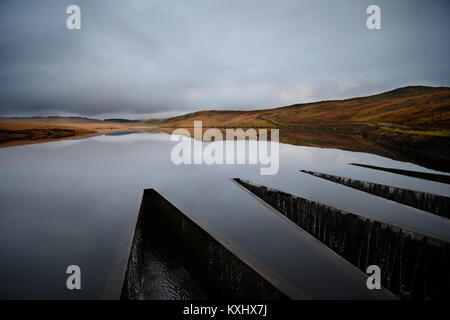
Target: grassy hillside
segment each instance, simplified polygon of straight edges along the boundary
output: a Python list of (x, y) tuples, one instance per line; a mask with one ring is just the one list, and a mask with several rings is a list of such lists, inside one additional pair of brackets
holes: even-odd
[(114, 123), (93, 119), (77, 117), (40, 117), (20, 118), (0, 118), (0, 147), (4, 147), (53, 141), (70, 138), (81, 137), (95, 134), (116, 132), (130, 130), (131, 127), (134, 130), (140, 130), (142, 126), (141, 123)]
[(168, 119), (159, 125), (167, 132), (179, 127), (192, 128), (195, 120), (202, 120), (204, 127), (229, 128), (263, 127), (280, 129), (280, 141), (289, 144), (342, 149), (347, 150), (373, 153), (405, 161), (414, 162), (432, 168), (450, 172), (450, 88), (440, 88), (415, 86), (401, 88), (372, 96), (349, 99), (300, 104), (278, 108), (248, 111), (219, 111), (213, 110), (197, 112)]
[(440, 88), (416, 86), (401, 88), (381, 94), (365, 97), (342, 100), (326, 101), (301, 104), (271, 109), (248, 111), (220, 111), (212, 110), (193, 113), (168, 119), (161, 125), (169, 127), (187, 127), (192, 126), (194, 120), (202, 120), (204, 126), (211, 127), (277, 127), (289, 125), (332, 123), (359, 123), (414, 130), (439, 129), (450, 129), (450, 88)]

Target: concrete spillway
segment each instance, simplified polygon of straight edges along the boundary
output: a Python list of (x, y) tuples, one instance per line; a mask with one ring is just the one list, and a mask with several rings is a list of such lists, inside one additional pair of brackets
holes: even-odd
[(430, 212), (443, 217), (450, 218), (450, 198), (448, 197), (412, 190), (359, 180), (322, 173), (304, 170), (300, 171), (320, 178), (321, 178), (340, 184), (378, 196), (404, 204), (422, 210)]
[(286, 217), (357, 267), (365, 272), (368, 265), (378, 265), (381, 269), (383, 286), (403, 298), (432, 299), (450, 299), (450, 247), (448, 242), (440, 240), (358, 215), (333, 207), (263, 186), (239, 179), (234, 180), (277, 210)]
[(392, 168), (382, 167), (364, 164), (358, 163), (349, 163), (352, 165), (370, 169), (388, 172), (396, 174), (408, 176), (426, 180), (450, 184), (450, 175), (432, 173), (401, 169), (396, 168)]
[[(119, 252), (116, 265), (106, 292), (106, 297), (115, 297), (120, 282), (122, 299), (206, 299), (210, 298), (259, 299), (396, 299), (394, 295), (383, 288), (379, 290), (369, 290), (366, 285), (367, 275), (356, 268), (261, 201), (255, 201), (255, 197), (235, 183), (228, 182), (223, 185), (233, 196), (233, 202), (219, 194), (210, 193), (206, 198), (183, 201), (184, 206), (176, 202), (179, 197), (167, 190), (160, 193), (150, 189), (145, 191), (137, 218), (130, 231), (133, 235), (126, 257)], [(236, 234), (223, 235), (202, 218), (191, 214), (192, 207), (185, 205), (194, 204), (196, 212), (215, 213), (206, 217), (223, 217), (228, 220), (235, 212), (230, 211), (226, 216), (224, 209), (230, 206), (239, 213), (239, 220), (242, 225), (248, 217), (250, 224), (244, 226), (245, 237), (236, 242)], [(234, 230), (239, 229), (240, 225), (236, 223)], [(218, 216), (217, 211), (224, 213)]]
[(212, 230), (207, 231), (182, 213), (153, 189), (145, 190), (130, 252), (126, 274), (121, 295), (121, 299), (185, 299), (189, 300), (225, 298), (230, 299), (297, 299), (306, 297), (302, 293), (289, 283), (279, 278), (246, 253), (223, 237)]

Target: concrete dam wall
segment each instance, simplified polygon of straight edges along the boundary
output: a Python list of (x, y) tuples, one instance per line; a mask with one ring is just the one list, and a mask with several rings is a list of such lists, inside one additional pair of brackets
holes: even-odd
[(369, 265), (377, 265), (381, 268), (382, 277), (381, 281), (383, 286), (400, 297), (406, 299), (450, 299), (450, 248), (449, 243), (384, 223), (376, 221), (317, 202), (306, 199), (239, 179), (234, 180), (277, 210), (301, 228), (309, 233), (365, 273)]
[(443, 217), (450, 218), (450, 198), (443, 196), (412, 190), (406, 189), (375, 183), (327, 174), (304, 170), (300, 170), (302, 172), (343, 185), (394, 201), (422, 210), (430, 212)]
[(433, 173), (401, 169), (395, 168), (383, 167), (371, 165), (359, 163), (349, 163), (350, 165), (376, 170), (402, 175), (432, 181), (443, 183), (450, 184), (450, 175)]
[(121, 295), (121, 299), (215, 299), (219, 298), (236, 299), (277, 299), (301, 298), (300, 294), (287, 283), (259, 265), (254, 258), (229, 241), (206, 226), (202, 226), (192, 220), (180, 211), (153, 189), (146, 189), (144, 193), (136, 225)]

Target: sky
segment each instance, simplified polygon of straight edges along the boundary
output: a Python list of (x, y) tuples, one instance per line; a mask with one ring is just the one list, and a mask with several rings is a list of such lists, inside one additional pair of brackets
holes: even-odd
[[(129, 0), (38, 0), (0, 0), (0, 116), (75, 115), (94, 117), (124, 117), (138, 119), (153, 117), (163, 117), (205, 109), (232, 109), (241, 110), (281, 106), (299, 103), (356, 97), (378, 93), (409, 85), (450, 86), (450, 42), (448, 36), (450, 29), (450, 1), (428, 0), (350, 0), (346, 1), (326, 0)], [(81, 30), (70, 30), (66, 28), (67, 8), (71, 3), (81, 7)], [(368, 30), (366, 9), (373, 3), (381, 8), (381, 30)]]

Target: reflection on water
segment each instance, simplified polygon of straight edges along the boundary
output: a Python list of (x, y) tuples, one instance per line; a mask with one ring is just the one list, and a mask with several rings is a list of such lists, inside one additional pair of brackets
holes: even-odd
[(133, 134), (140, 133), (136, 131), (121, 131), (119, 132), (114, 132), (104, 134), (107, 136), (120, 136)]
[(144, 252), (144, 267), (143, 274), (145, 274), (142, 284), (141, 299), (150, 300), (204, 300), (206, 297), (202, 290), (184, 266), (176, 254), (162, 243), (158, 242), (158, 239), (153, 239), (146, 244), (151, 247)]
[[(302, 169), (317, 171), (448, 196), (450, 192), (450, 185), (347, 165), (354, 162), (401, 169), (435, 172), (409, 163), (404, 163), (373, 155), (330, 149), (280, 145), (280, 172), (274, 176), (259, 176), (259, 165), (186, 165), (176, 166), (169, 161), (172, 143), (168, 134), (132, 134), (120, 136), (97, 136), (90, 138), (0, 149), (0, 297), (5, 298), (100, 298), (125, 225), (136, 217), (136, 203), (144, 188), (155, 187), (180, 209), (196, 215), (286, 277), (292, 277), (299, 273), (295, 267), (302, 257), (292, 255), (293, 248), (301, 255), (303, 249), (292, 244), (288, 249), (281, 245), (293, 240), (295, 236), (274, 223), (273, 217), (254, 211), (240, 189), (230, 182), (228, 178), (239, 177), (343, 208), (353, 212), (365, 211), (372, 217), (381, 216), (383, 220), (392, 219), (398, 224), (406, 224), (411, 228), (450, 239), (450, 225), (434, 218), (419, 210), (406, 207), (297, 172)], [(66, 289), (66, 267), (72, 264), (80, 265), (82, 272), (82, 290), (74, 292)], [(319, 269), (328, 266), (315, 266)]]

